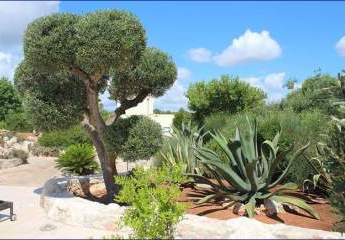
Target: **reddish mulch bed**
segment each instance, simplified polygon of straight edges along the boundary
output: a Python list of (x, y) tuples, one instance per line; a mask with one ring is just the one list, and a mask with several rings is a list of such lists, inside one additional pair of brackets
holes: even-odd
[[(332, 210), (331, 206), (327, 203), (313, 203), (312, 206), (320, 215), (320, 220), (315, 219), (311, 217), (307, 214), (287, 212), (285, 213), (280, 213), (275, 217), (269, 217), (265, 215), (256, 215), (255, 219), (265, 223), (271, 224), (282, 223), (295, 226), (307, 228), (331, 231), (334, 224), (338, 221), (338, 217)], [(188, 208), (187, 213), (218, 219), (222, 220), (235, 218), (240, 217), (233, 213), (231, 209), (222, 209), (222, 206), (217, 204), (212, 204), (196, 205), (188, 199), (188, 195), (196, 193), (194, 189), (190, 188), (184, 188), (180, 197), (179, 201), (187, 203)], [(315, 198), (315, 196), (308, 195), (309, 198)]]

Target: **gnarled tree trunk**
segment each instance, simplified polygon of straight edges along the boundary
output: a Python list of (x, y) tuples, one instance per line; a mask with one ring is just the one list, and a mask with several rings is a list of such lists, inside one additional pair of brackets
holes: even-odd
[(100, 114), (98, 102), (98, 94), (95, 89), (90, 86), (90, 82), (87, 82), (86, 87), (87, 93), (88, 113), (84, 119), (83, 124), (91, 138), (92, 142), (96, 149), (97, 154), (100, 161), (105, 185), (107, 192), (107, 201), (110, 202), (113, 200), (114, 195), (118, 193), (118, 188), (115, 184), (113, 177), (117, 172), (116, 167), (111, 161), (110, 157), (107, 152), (103, 138), (106, 126), (103, 119)]

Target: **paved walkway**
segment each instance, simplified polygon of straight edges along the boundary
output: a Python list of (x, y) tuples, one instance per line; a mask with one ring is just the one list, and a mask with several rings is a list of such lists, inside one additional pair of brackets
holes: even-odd
[[(54, 176), (59, 176), (60, 172), (55, 169), (55, 163), (54, 158), (42, 158), (32, 157), (27, 160), (30, 163), (12, 168), (0, 170), (0, 200), (14, 201), (14, 210), (17, 215), (17, 221), (12, 222), (8, 220), (9, 210), (0, 211), (0, 238), (8, 239), (13, 238), (17, 239), (19, 238), (34, 239), (38, 238), (45, 239), (50, 238), (59, 239), (69, 239), (74, 238), (85, 239), (89, 238), (101, 239), (104, 237), (110, 237), (113, 233), (107, 231), (71, 226), (49, 220), (46, 216), (43, 210), (39, 205), (40, 197), (40, 188), (44, 185), (45, 181)], [(125, 164), (121, 163), (119, 167), (124, 169)]]
[(4, 238), (6, 239), (13, 238), (17, 239), (19, 238), (34, 239), (38, 238), (45, 239), (51, 238), (58, 239), (56, 238), (64, 239), (71, 238), (88, 239), (92, 238), (99, 239), (112, 235), (111, 232), (86, 228), (71, 226), (52, 221), (47, 218), (43, 210), (39, 205), (40, 194), (40, 189), (35, 187), (5, 186), (0, 186), (0, 199), (12, 201), (14, 202), (14, 210), (17, 215), (17, 221), (12, 222), (6, 218), (8, 218), (9, 211), (5, 210), (0, 212), (0, 238)]

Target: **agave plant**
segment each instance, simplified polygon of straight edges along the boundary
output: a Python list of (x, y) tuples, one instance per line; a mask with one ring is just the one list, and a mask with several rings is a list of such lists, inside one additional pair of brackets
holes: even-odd
[(173, 166), (178, 165), (182, 165), (184, 173), (192, 174), (195, 173), (199, 174), (203, 174), (203, 171), (200, 167), (195, 156), (194, 149), (197, 146), (201, 146), (203, 141), (203, 136), (206, 134), (202, 134), (202, 128), (193, 127), (190, 122), (186, 123), (188, 124), (182, 123), (181, 128), (173, 127), (173, 132), (172, 134), (163, 145), (162, 149), (157, 153), (156, 158), (163, 164)]
[(298, 186), (294, 183), (287, 183), (278, 187), (277, 186), (285, 177), (292, 163), (309, 145), (308, 144), (296, 151), (288, 161), (287, 168), (277, 177), (275, 171), (279, 162), (286, 157), (287, 152), (293, 150), (291, 148), (285, 152), (279, 151), (278, 143), (280, 135), (279, 131), (272, 141), (267, 140), (259, 145), (257, 139), (257, 124), (255, 119), (253, 128), (248, 118), (247, 119), (249, 127), (247, 134), (243, 134), (237, 127), (235, 138), (227, 141), (221, 133), (211, 134), (214, 139), (224, 153), (222, 160), (217, 153), (207, 148), (201, 146), (195, 148), (197, 158), (215, 177), (216, 183), (203, 176), (194, 174), (192, 176), (198, 187), (205, 194), (197, 199), (199, 204), (214, 201), (221, 200), (224, 207), (229, 207), (238, 202), (242, 202), (249, 217), (255, 216), (255, 206), (267, 199), (284, 204), (293, 205), (298, 207), (304, 210), (314, 217), (319, 219), (318, 213), (302, 199), (292, 195), (291, 190), (297, 190)]

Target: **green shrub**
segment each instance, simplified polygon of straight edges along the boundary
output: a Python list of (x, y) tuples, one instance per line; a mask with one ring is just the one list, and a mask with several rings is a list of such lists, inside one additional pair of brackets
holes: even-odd
[(156, 153), (159, 149), (162, 143), (163, 138), (162, 137), (162, 132), (160, 124), (159, 124), (148, 118), (143, 117), (135, 124), (129, 130), (129, 134), (128, 138), (126, 142), (123, 146), (121, 156), (125, 161), (135, 161), (141, 159), (148, 159)]
[(5, 117), (5, 121), (6, 129), (9, 130), (14, 131), (29, 132), (33, 131), (33, 127), (31, 123), (28, 118), (27, 114), (25, 112), (21, 111), (10, 111)]
[(345, 167), (345, 119), (341, 120), (334, 118), (332, 127), (325, 141), (321, 146), (319, 157), (325, 164), (326, 169), (331, 179), (331, 188), (330, 201), (332, 206), (336, 208), (340, 215), (341, 215), (343, 224), (339, 224), (340, 228), (336, 229), (339, 231), (345, 232)]
[(128, 177), (122, 176), (116, 176), (114, 181), (121, 186), (121, 190), (114, 200), (131, 205), (126, 211), (123, 218), (124, 224), (130, 226), (134, 231), (134, 237), (141, 239), (173, 239), (174, 227), (182, 218), (185, 207), (176, 201), (180, 194), (178, 183), (184, 182), (184, 178), (182, 174), (182, 168), (177, 166), (171, 169), (167, 167), (150, 169), (145, 171), (141, 168), (134, 170), (133, 176)]
[(28, 160), (29, 155), (26, 151), (19, 149), (12, 149), (10, 153), (10, 157), (13, 158), (17, 158), (21, 159), (24, 163), (27, 163), (27, 158)]
[(5, 121), (0, 121), (0, 129), (6, 129), (6, 125)]
[[(299, 156), (293, 164), (287, 178), (289, 181), (293, 181), (302, 186), (305, 179), (312, 177), (316, 173), (314, 168), (310, 164), (310, 160), (315, 154), (315, 146), (321, 137), (320, 135), (326, 132), (328, 128), (328, 122), (327, 117), (319, 110), (299, 113), (299, 114), (292, 111), (262, 110), (263, 111), (242, 113), (233, 115), (219, 113), (219, 114), (208, 117), (205, 121), (205, 129), (210, 131), (214, 128), (222, 133), (227, 139), (232, 137), (235, 133), (236, 125), (240, 128), (245, 128), (247, 114), (251, 119), (256, 118), (258, 122), (258, 140), (260, 144), (265, 139), (272, 139), (275, 135), (276, 132), (282, 130), (282, 133), (280, 137), (280, 149), (284, 151), (289, 149), (289, 147), (293, 145), (295, 150), (303, 146), (307, 142), (311, 142), (311, 147), (306, 150), (303, 155)], [(220, 155), (224, 154), (219, 148), (215, 141), (211, 139), (206, 145), (209, 148), (215, 151)], [(285, 168), (287, 163), (283, 161), (278, 168), (282, 169)]]
[(66, 173), (80, 175), (87, 175), (92, 174), (99, 169), (98, 163), (94, 160), (95, 156), (94, 150), (92, 146), (88, 144), (75, 144), (77, 145), (72, 145), (67, 148), (64, 153), (62, 153), (56, 161), (57, 165), (57, 168), (61, 170)]
[(36, 143), (34, 143), (30, 148), (30, 152), (35, 156), (55, 157), (58, 157), (60, 153), (61, 149), (54, 147), (49, 147), (41, 146), (40, 144)]
[(182, 123), (187, 123), (191, 121), (192, 119), (192, 115), (191, 113), (187, 111), (182, 108), (179, 111), (174, 114), (173, 122), (173, 126), (176, 128), (180, 128), (182, 125)]
[(47, 147), (64, 148), (70, 146), (68, 145), (77, 144), (91, 144), (91, 141), (89, 137), (85, 131), (80, 124), (65, 130), (56, 130), (48, 132), (44, 132), (40, 137), (37, 142), (42, 146)]
[(110, 126), (108, 126), (105, 137), (107, 150), (109, 152), (115, 153), (116, 155), (121, 157), (125, 160), (129, 161), (133, 161), (141, 159), (147, 159), (154, 155), (159, 149), (162, 142), (162, 134), (160, 125), (152, 120), (146, 117), (142, 116), (131, 116), (131, 117), (119, 119), (117, 122)]

